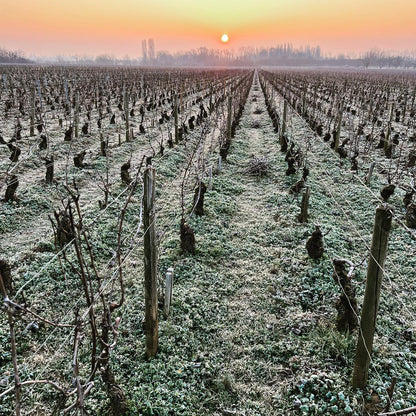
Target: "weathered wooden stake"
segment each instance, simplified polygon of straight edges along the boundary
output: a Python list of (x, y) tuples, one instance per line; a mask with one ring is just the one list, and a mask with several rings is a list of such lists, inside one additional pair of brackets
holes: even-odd
[[(14, 317), (10, 307), (7, 307), (7, 312), (9, 324), (11, 351), (14, 372), (15, 396), (15, 405), (14, 414), (17, 416), (21, 416), (21, 383), (19, 375), (19, 371), (17, 361), (17, 351), (16, 338), (14, 326)], [(0, 270), (0, 288), (4, 298), (8, 298), (9, 293), (7, 293), (6, 287), (8, 283), (4, 281), (2, 273), (4, 273), (5, 266), (7, 267), (9, 266), (2, 261), (2, 270)]]
[(125, 114), (126, 134), (126, 142), (128, 142), (130, 141), (130, 137), (129, 118), (129, 95), (126, 89), (124, 92), (124, 110)]
[(163, 312), (166, 319), (169, 315), (170, 311), (170, 307), (172, 300), (173, 289), (174, 269), (170, 267), (167, 271), (166, 275), (165, 286), (164, 307)]
[(404, 99), (403, 110), (402, 116), (402, 120), (403, 124), (405, 122), (405, 118), (406, 114), (407, 106), (408, 97), (407, 92)]
[(317, 99), (317, 89), (316, 85), (314, 89), (313, 100), (313, 106), (312, 104), (313, 111), (312, 116), (314, 120), (316, 115)]
[(155, 192), (155, 169), (150, 166), (144, 172), (143, 220), (144, 228), (145, 232), (144, 237), (144, 263), (145, 271), (144, 275), (145, 285), (145, 324), (146, 346), (146, 357), (149, 358), (155, 356), (158, 346), (158, 307), (157, 284), (157, 276), (158, 258), (156, 237), (155, 224), (155, 210), (154, 206)]
[(384, 147), (383, 149), (386, 156), (389, 151), (389, 148), (391, 144), (390, 141), (391, 132), (394, 109), (394, 107), (395, 106), (391, 105), (390, 110), (390, 114), (388, 123), (387, 128), (386, 134), (384, 142)]
[(30, 135), (32, 138), (35, 134), (35, 96), (36, 90), (35, 92), (35, 87), (32, 87), (31, 92), (31, 101), (30, 106), (31, 104), (30, 117)]
[(365, 179), (365, 183), (368, 185), (370, 184), (373, 172), (375, 166), (375, 162), (371, 162), (368, 173)]
[(335, 152), (338, 152), (339, 146), (340, 137), (342, 124), (343, 108), (343, 106), (341, 105), (338, 116), (338, 122), (335, 140), (335, 143), (334, 148)]
[(302, 101), (302, 115), (306, 114), (305, 113), (306, 105), (306, 93), (307, 89), (306, 84), (303, 90)]
[(284, 100), (284, 104), (282, 121), (282, 125), (280, 134), (279, 139), (280, 145), (282, 146), (284, 142), (284, 137), (286, 133), (287, 117), (287, 111), (288, 105), (287, 100)]
[(352, 381), (353, 388), (364, 388), (367, 383), (369, 366), (370, 362), (377, 316), (384, 264), (385, 263), (389, 234), (392, 222), (392, 214), (389, 208), (381, 205), (377, 208), (376, 212), (370, 256), (367, 272), (367, 276), (365, 293), (360, 322), (360, 328), (354, 366)]
[(230, 142), (231, 142), (232, 128), (231, 130), (232, 124), (232, 95), (230, 94), (228, 98), (228, 107), (227, 126), (227, 141)]
[(22, 396), (21, 388), (21, 384), (17, 362), (17, 348), (15, 331), (14, 324), (14, 318), (9, 306), (7, 310), (9, 324), (10, 338), (11, 348), (12, 362), (13, 362), (15, 389), (14, 388), (15, 396), (15, 416), (21, 416), (21, 394)]
[(78, 138), (79, 120), (79, 95), (77, 91), (75, 94), (75, 100), (74, 119), (74, 132), (75, 138)]
[(302, 222), (307, 222), (308, 218), (308, 209), (310, 194), (310, 188), (311, 187), (307, 186), (304, 193), (303, 194), (301, 204), (301, 212), (298, 217), (299, 221), (299, 222), (304, 223)]
[(104, 138), (102, 133), (100, 133), (100, 155), (105, 157), (107, 153), (107, 142)]
[(45, 158), (46, 174), (45, 182), (49, 184), (53, 182), (54, 172), (54, 159), (52, 155), (51, 154), (50, 158)]
[(178, 120), (178, 108), (177, 97), (175, 94), (174, 99), (174, 124), (175, 134), (175, 142), (177, 145), (179, 141), (179, 137)]
[(373, 91), (371, 88), (369, 98), (369, 111), (370, 115), (373, 115)]
[(208, 190), (211, 191), (212, 189), (212, 172), (213, 170), (211, 165), (208, 169), (208, 175), (209, 179)]

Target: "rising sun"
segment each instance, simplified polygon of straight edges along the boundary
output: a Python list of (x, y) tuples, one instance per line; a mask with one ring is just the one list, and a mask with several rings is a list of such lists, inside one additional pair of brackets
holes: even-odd
[(229, 36), (227, 34), (223, 34), (221, 37), (221, 42), (224, 43), (228, 43), (229, 39)]

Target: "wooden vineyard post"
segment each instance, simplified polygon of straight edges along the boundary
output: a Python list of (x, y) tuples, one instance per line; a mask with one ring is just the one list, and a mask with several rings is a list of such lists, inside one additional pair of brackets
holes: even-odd
[(49, 184), (53, 182), (54, 172), (54, 159), (52, 155), (48, 158), (45, 158), (46, 172), (46, 177), (45, 181), (48, 185)]
[(408, 97), (407, 92), (404, 98), (403, 110), (402, 117), (402, 121), (404, 124), (405, 120), (407, 105)]
[(317, 88), (316, 85), (314, 89), (313, 100), (313, 106), (312, 104), (313, 111), (312, 118), (315, 119), (316, 113), (317, 96)]
[(281, 147), (284, 143), (284, 137), (286, 133), (287, 115), (287, 107), (288, 105), (287, 100), (284, 100), (284, 106), (283, 111), (282, 124), (281, 133), (279, 137), (280, 140), (279, 140)]
[[(21, 381), (19, 376), (19, 372), (17, 360), (17, 348), (15, 330), (15, 322), (11, 307), (7, 303), (7, 311), (9, 326), (10, 335), (11, 355), (13, 365), (14, 375), (14, 381), (15, 389), (14, 387), (15, 397), (15, 405), (14, 414), (17, 416), (21, 416), (21, 398), (22, 394), (21, 389)], [(8, 299), (8, 295), (6, 287), (7, 283), (5, 282), (6, 278), (4, 280), (1, 270), (0, 273), (0, 291), (5, 299)]]
[(208, 169), (208, 173), (209, 181), (208, 190), (211, 191), (212, 189), (212, 175), (213, 169), (211, 165)]
[(338, 152), (339, 146), (340, 137), (342, 124), (343, 108), (343, 106), (341, 105), (338, 116), (338, 123), (336, 133), (334, 148), (335, 152)]
[(79, 126), (79, 96), (78, 92), (76, 92), (75, 97), (74, 119), (74, 134), (75, 138), (78, 138), (79, 132), (78, 134)]
[(308, 209), (310, 194), (310, 188), (311, 187), (307, 186), (304, 193), (302, 197), (301, 206), (301, 212), (298, 217), (299, 222), (304, 223), (302, 222), (307, 222), (308, 216)]
[(366, 287), (360, 322), (360, 328), (354, 366), (352, 381), (353, 388), (364, 388), (367, 383), (369, 367), (373, 343), (381, 287), (388, 242), (388, 238), (391, 227), (392, 219), (392, 214), (390, 210), (387, 206), (379, 206), (376, 211), (369, 264), (368, 265)]
[(158, 346), (158, 307), (157, 284), (157, 276), (158, 258), (155, 225), (155, 210), (154, 206), (155, 192), (155, 169), (148, 165), (144, 173), (143, 219), (144, 228), (145, 232), (144, 237), (144, 252), (145, 304), (145, 324), (146, 346), (146, 357), (149, 358), (155, 356)]
[(370, 92), (369, 105), (369, 113), (372, 117), (373, 115), (373, 91), (371, 88)]
[(107, 142), (104, 138), (103, 134), (100, 131), (100, 156), (104, 156), (104, 158), (107, 154)]
[(306, 83), (303, 89), (302, 102), (302, 114), (301, 114), (302, 116), (305, 115), (306, 105), (306, 92), (307, 90)]
[(129, 118), (129, 96), (127, 90), (124, 90), (124, 110), (125, 114), (126, 132), (126, 142), (128, 142), (130, 141), (130, 137)]
[(30, 106), (31, 104), (30, 117), (30, 135), (31, 137), (35, 135), (35, 88), (34, 86), (31, 90), (31, 101)]
[(416, 93), (416, 86), (413, 91), (411, 104), (410, 107), (411, 108), (413, 109), (415, 101)]
[(177, 97), (175, 94), (174, 99), (174, 131), (175, 143), (178, 144), (179, 140), (178, 121), (178, 106)]
[(375, 162), (371, 162), (368, 173), (365, 179), (365, 183), (368, 185), (370, 184), (373, 172), (375, 166)]
[(231, 143), (232, 117), (232, 95), (230, 94), (228, 98), (228, 108), (227, 127), (227, 139), (228, 143)]
[(164, 305), (163, 312), (166, 319), (169, 315), (170, 311), (170, 307), (172, 300), (173, 289), (174, 269), (170, 267), (167, 271), (166, 275), (165, 288)]
[(386, 134), (384, 142), (384, 147), (383, 149), (386, 156), (388, 156), (390, 150), (390, 155), (391, 153), (391, 148), (389, 151), (390, 145), (391, 147), (390, 140), (392, 124), (393, 117), (394, 107), (395, 106), (391, 105), (390, 112), (389, 120), (388, 122)]

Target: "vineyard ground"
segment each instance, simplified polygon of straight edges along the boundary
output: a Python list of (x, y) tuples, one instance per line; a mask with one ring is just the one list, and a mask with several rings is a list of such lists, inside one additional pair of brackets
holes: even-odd
[[(289, 194), (289, 188), (301, 175), (285, 176), (286, 163), (267, 111), (259, 82), (255, 79), (226, 162), (212, 178), (212, 188), (205, 195), (205, 216), (190, 216), (189, 222), (196, 232), (197, 250), (194, 255), (182, 254), (179, 247), (178, 205), (180, 176), (177, 167), (186, 164), (186, 155), (178, 148), (157, 166), (157, 199), (159, 232), (165, 232), (160, 249), (160, 270), (162, 275), (171, 266), (176, 270), (171, 316), (160, 321), (158, 356), (149, 361), (144, 360), (142, 250), (135, 251), (126, 265), (126, 303), (123, 307), (121, 331), (113, 356), (115, 373), (129, 400), (132, 415), (244, 415), (369, 414), (384, 407), (387, 388), (394, 374), (398, 380), (393, 403), (401, 407), (415, 405), (415, 345), (403, 334), (416, 328), (413, 300), (415, 291), (414, 271), (416, 267), (415, 243), (401, 227), (393, 226), (386, 269), (389, 273), (383, 286), (377, 333), (368, 389), (363, 392), (350, 390), (350, 383), (357, 333), (340, 334), (335, 329), (336, 316), (335, 303), (341, 291), (332, 278), (332, 258), (345, 257), (358, 265), (353, 278), (361, 306), (364, 291), (367, 254), (366, 246), (370, 245), (374, 213), (379, 200), (353, 176), (365, 177), (365, 169), (356, 174), (350, 173), (326, 145), (314, 136), (296, 114), (290, 114), (289, 135), (307, 152), (310, 175), (306, 184), (312, 188), (309, 223), (301, 224), (297, 220), (301, 196)], [(305, 247), (306, 241), (314, 229), (319, 223), (325, 235), (325, 255), (319, 260), (309, 259)], [(106, 414), (106, 394), (97, 387), (88, 398), (88, 407), (92, 414)], [(269, 164), (268, 175), (252, 176), (243, 172), (253, 157), (267, 157)], [(127, 219), (128, 226), (136, 222), (141, 202), (137, 193)], [(383, 183), (376, 172), (370, 189), (377, 195)], [(112, 235), (106, 218), (97, 233)], [(50, 307), (46, 294), (36, 306)], [(56, 287), (45, 289), (45, 293), (59, 290), (60, 281), (56, 281)], [(282, 110), (283, 101), (275, 96), (276, 105)], [(117, 206), (107, 214), (116, 216)], [(399, 192), (391, 198), (402, 199)]]
[[(161, 257), (162, 271), (174, 264), (176, 277), (172, 317), (161, 323), (161, 343), (158, 359), (138, 365), (128, 384), (138, 412), (152, 414), (194, 414), (283, 415), (319, 412), (323, 414), (362, 414), (365, 401), (365, 414), (381, 409), (385, 403), (386, 390), (393, 374), (400, 374), (402, 386), (395, 396), (400, 406), (411, 405), (414, 368), (409, 366), (415, 357), (402, 333), (414, 323), (410, 303), (401, 304), (402, 284), (413, 287), (412, 272), (415, 260), (403, 261), (403, 250), (414, 252), (414, 243), (406, 232), (396, 227), (392, 236), (388, 268), (400, 267), (401, 275), (408, 282), (396, 281), (394, 296), (382, 299), (373, 365), (368, 392), (353, 392), (349, 387), (357, 334), (339, 334), (335, 328), (336, 315), (335, 304), (341, 290), (332, 279), (332, 258), (343, 257), (361, 265), (356, 268), (354, 279), (360, 303), (364, 292), (367, 253), (366, 246), (370, 245), (374, 212), (378, 202), (319, 140), (309, 142), (313, 136), (299, 117), (292, 115), (289, 134), (302, 145), (308, 141), (311, 174), (308, 180), (312, 191), (309, 224), (298, 224), (300, 196), (290, 195), (287, 190), (298, 178), (285, 176), (286, 165), (268, 115), (259, 85), (254, 83), (226, 164), (213, 181), (213, 189), (206, 194), (206, 215), (192, 218), (190, 224), (195, 229), (198, 249), (194, 257), (179, 254), (177, 234), (172, 234), (165, 246), (173, 248)], [(326, 252), (320, 261), (308, 259), (304, 244), (318, 222), (325, 233)], [(269, 175), (260, 178), (242, 173), (253, 156), (269, 158)], [(380, 178), (375, 175), (372, 186), (375, 193), (381, 188)], [(124, 368), (126, 358), (118, 357)], [(393, 290), (387, 284), (382, 290)]]

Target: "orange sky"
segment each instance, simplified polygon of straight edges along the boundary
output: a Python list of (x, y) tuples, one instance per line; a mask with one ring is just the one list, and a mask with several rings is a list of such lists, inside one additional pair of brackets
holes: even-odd
[[(120, 57), (127, 54), (131, 57), (141, 56), (141, 39), (154, 38), (156, 50), (178, 51), (201, 47), (215, 48), (228, 47), (236, 50), (243, 46), (269, 46), (290, 42), (295, 46), (306, 45), (320, 45), (324, 51), (335, 54), (343, 52), (361, 52), (373, 48), (401, 51), (416, 51), (416, 0), (204, 0), (0, 0), (0, 47), (23, 50), (27, 55), (86, 54), (93, 55), (109, 53)], [(229, 33), (230, 41), (227, 46), (221, 45), (219, 39), (223, 32)]]

